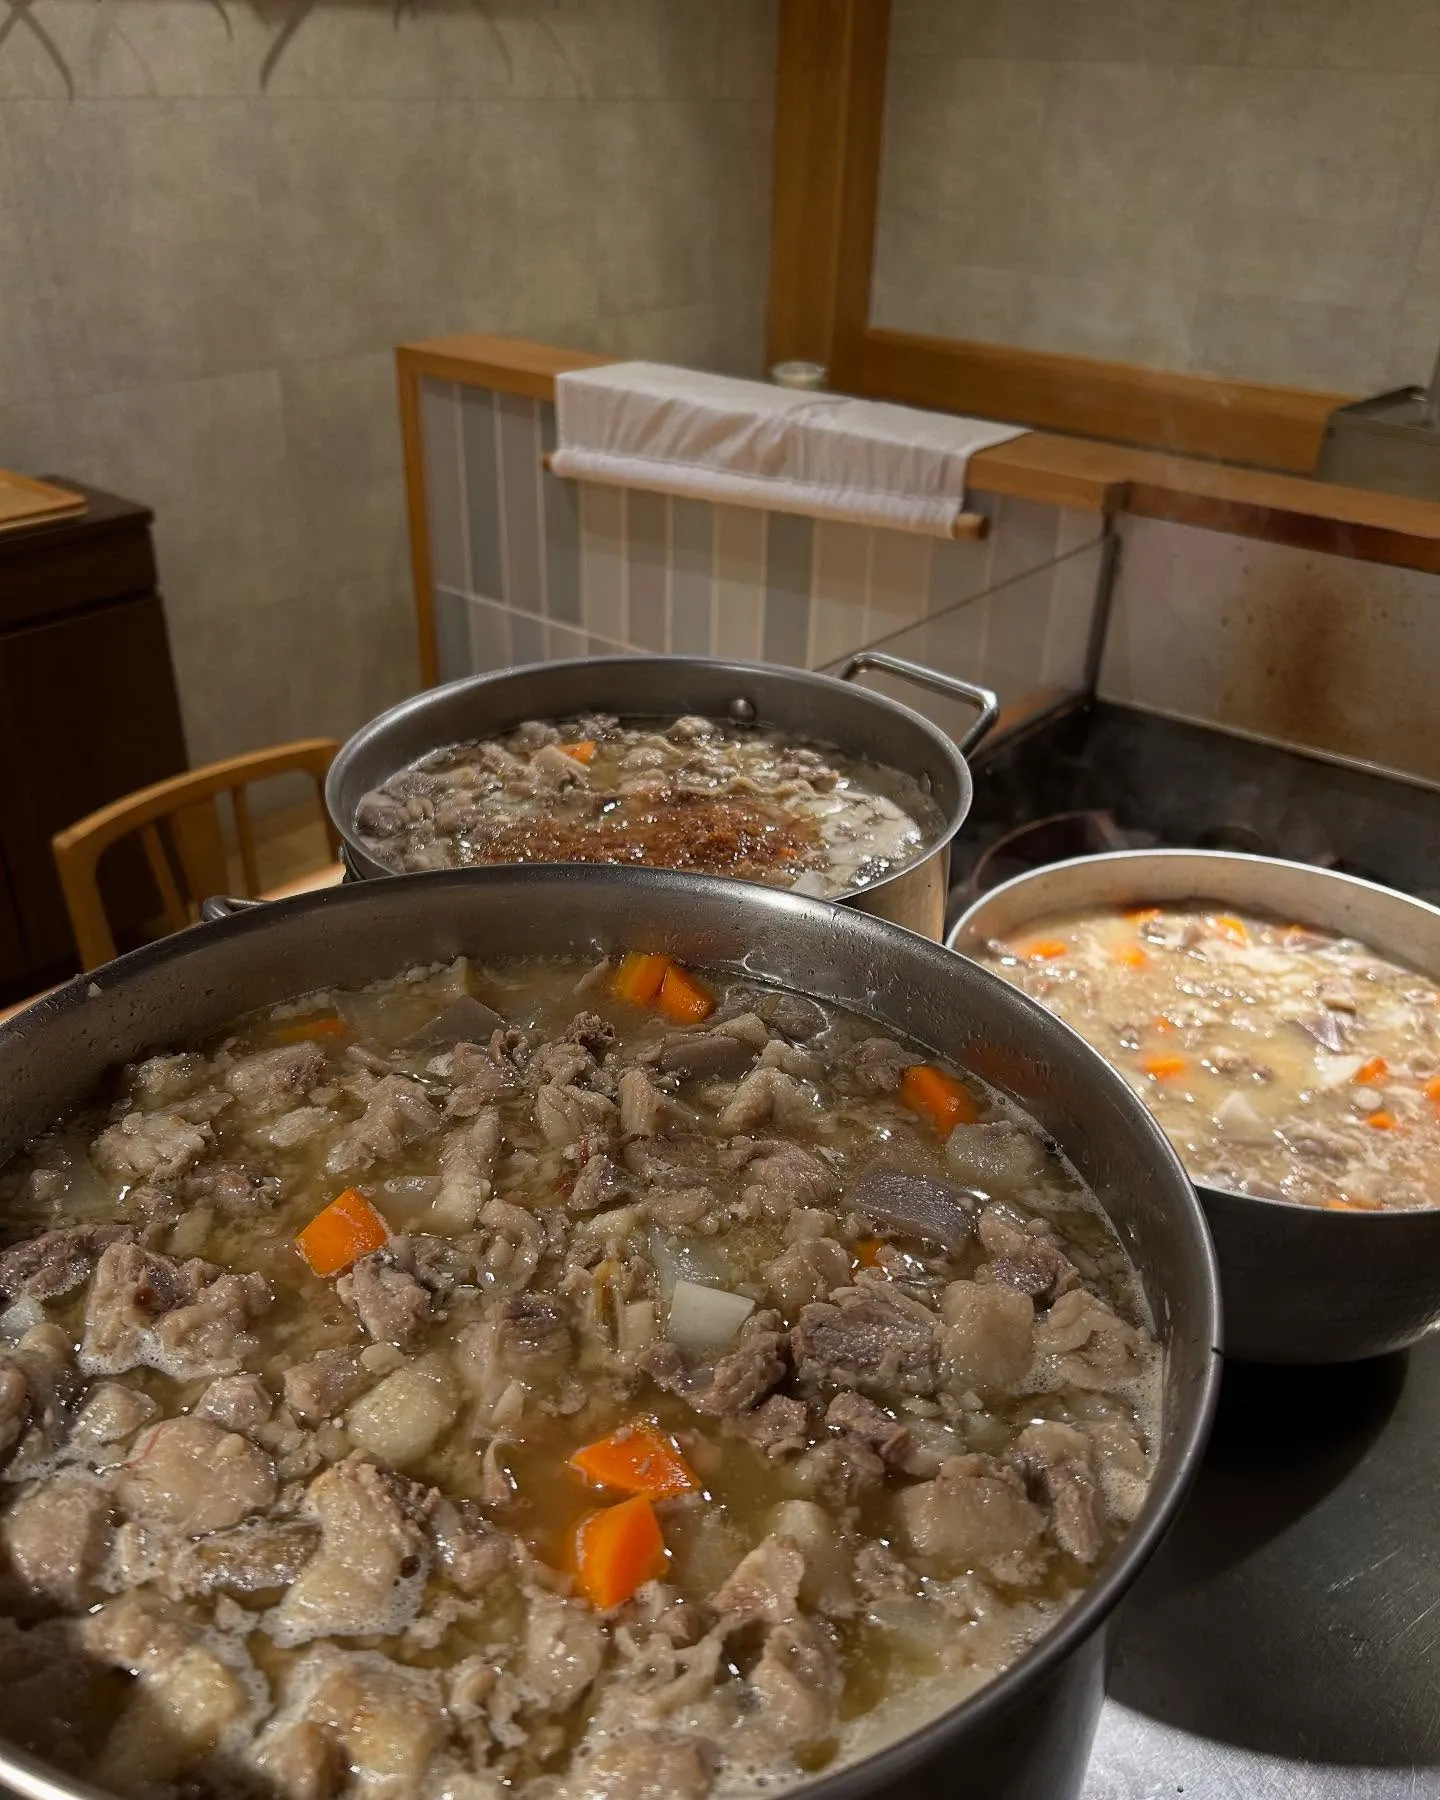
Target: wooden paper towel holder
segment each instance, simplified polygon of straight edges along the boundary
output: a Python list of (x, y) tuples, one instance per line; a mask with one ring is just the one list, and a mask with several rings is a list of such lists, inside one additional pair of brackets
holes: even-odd
[[(990, 524), (989, 516), (976, 512), (962, 512), (956, 517), (951, 526), (950, 537), (956, 540), (982, 540), (988, 535)], [(546, 453), (540, 457), (541, 468), (547, 473), (552, 472), (550, 455)]]

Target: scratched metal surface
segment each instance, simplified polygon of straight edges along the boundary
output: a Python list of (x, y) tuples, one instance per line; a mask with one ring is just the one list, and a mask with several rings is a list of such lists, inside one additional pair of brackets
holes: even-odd
[(1128, 1605), (1084, 1800), (1368, 1800), (1434, 1800), (1440, 1793), (1440, 1339), (1404, 1355), (1330, 1371), (1228, 1368), (1212, 1447), (1186, 1513)]

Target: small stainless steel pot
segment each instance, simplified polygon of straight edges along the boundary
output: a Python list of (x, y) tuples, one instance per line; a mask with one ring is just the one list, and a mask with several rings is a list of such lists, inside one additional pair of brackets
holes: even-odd
[[(453, 743), (501, 734), (527, 719), (562, 719), (593, 711), (628, 717), (689, 714), (776, 727), (908, 773), (935, 799), (946, 821), (936, 841), (922, 859), (883, 879), (848, 890), (837, 898), (938, 941), (943, 932), (950, 845), (969, 811), (974, 789), (965, 756), (998, 718), (998, 700), (990, 690), (891, 656), (863, 651), (849, 659), (837, 678), (774, 665), (674, 656), (592, 658), (531, 665), (447, 684), (418, 694), (367, 724), (344, 745), (328, 773), (325, 799), (351, 873), (362, 878), (392, 873), (367, 850), (355, 825), (356, 810), (364, 795), (423, 755)], [(976, 707), (977, 718), (957, 744), (919, 713), (886, 696), (853, 684), (855, 677), (869, 669)]]
[[(854, 911), (756, 886), (668, 872), (567, 867), (440, 872), (359, 884), (253, 908), (173, 936), (73, 981), (0, 1028), (0, 1160), (78, 1100), (117, 1062), (214, 1031), (239, 1012), (319, 987), (366, 982), (404, 968), (468, 952), (485, 959), (645, 948), (770, 981), (861, 1011), (1008, 1090), (1055, 1138), (1096, 1191), (1135, 1260), (1166, 1354), (1155, 1480), (1139, 1517), (1098, 1580), (1035, 1646), (984, 1689), (890, 1746), (798, 1790), (808, 1800), (853, 1800), (895, 1792), (983, 1794), (989, 1800), (1076, 1800), (1102, 1699), (1108, 1620), (1171, 1524), (1199, 1464), (1217, 1390), (1218, 1287), (1212, 1252), (1190, 1184), (1163, 1135), (1123, 1079), (1044, 1010), (995, 976), (909, 933)], [(0, 1746), (0, 1783), (32, 1800), (80, 1800), (96, 1791), (18, 1750)]]
[[(1197, 1184), (1221, 1268), (1227, 1356), (1264, 1363), (1315, 1364), (1356, 1360), (1405, 1347), (1440, 1325), (1440, 1205), (1428, 1211), (1352, 1213), (1313, 1208)], [(994, 938), (1003, 939), (1061, 911), (1201, 899), (1272, 914), (1353, 937), (1440, 980), (1440, 909), (1378, 885), (1313, 866), (1226, 852), (1158, 850), (1108, 853), (1057, 863), (1014, 878), (982, 897), (960, 917), (946, 942), (964, 955)]]

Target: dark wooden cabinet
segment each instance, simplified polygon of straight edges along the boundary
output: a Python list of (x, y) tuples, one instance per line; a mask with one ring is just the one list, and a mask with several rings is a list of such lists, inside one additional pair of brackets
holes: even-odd
[[(87, 513), (51, 524), (0, 534), (0, 931), (0, 999), (14, 998), (54, 981), (78, 967), (50, 846), (51, 834), (115, 798), (176, 773), (188, 766), (146, 507), (56, 477), (50, 478), (86, 494)], [(102, 871), (108, 905), (122, 937), (154, 912), (156, 897), (143, 861), (132, 846), (119, 846)]]

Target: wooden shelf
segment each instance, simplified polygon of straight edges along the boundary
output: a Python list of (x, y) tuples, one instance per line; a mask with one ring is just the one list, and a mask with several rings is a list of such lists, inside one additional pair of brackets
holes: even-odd
[[(1137, 449), (1090, 438), (1035, 432), (976, 454), (968, 468), (971, 492), (1024, 499), (1110, 516), (1120, 514), (1167, 520), (1332, 554), (1440, 573), (1440, 503), (1327, 484), (1310, 479)], [(412, 504), (412, 540), (420, 472), (416, 387), (421, 376), (553, 400), (555, 376), (571, 369), (598, 366), (617, 359), (473, 333), (401, 346), (397, 352)]]

